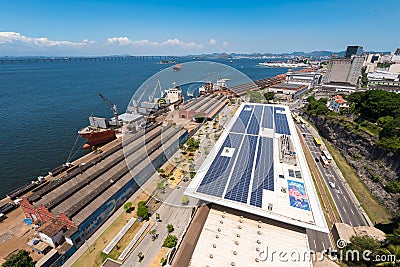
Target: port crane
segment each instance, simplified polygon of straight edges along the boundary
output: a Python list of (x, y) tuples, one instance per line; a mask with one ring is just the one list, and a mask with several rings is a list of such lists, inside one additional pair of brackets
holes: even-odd
[(114, 116), (116, 123), (117, 128), (119, 125), (118, 113), (117, 108), (115, 104), (111, 104), (103, 95), (102, 93), (99, 93), (99, 95), (107, 106), (110, 108), (114, 115)]
[(143, 89), (141, 93), (138, 97), (137, 99), (132, 99), (132, 103), (134, 110), (134, 112), (139, 113), (140, 113), (138, 109), (139, 105), (142, 101), (142, 100), (146, 93), (148, 94), (148, 100), (149, 102), (153, 102), (158, 87), (161, 97), (163, 97), (163, 92), (160, 81), (158, 78), (157, 83), (151, 92), (149, 90), (149, 85), (147, 85), (145, 89)]

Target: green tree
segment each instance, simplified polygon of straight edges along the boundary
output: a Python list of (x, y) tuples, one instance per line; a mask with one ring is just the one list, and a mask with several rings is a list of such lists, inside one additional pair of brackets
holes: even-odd
[(132, 202), (128, 202), (126, 203), (125, 203), (123, 207), (124, 207), (124, 209), (128, 214), (131, 210), (132, 206)]
[[(344, 255), (350, 255), (345, 261), (350, 266), (369, 266), (370, 262), (366, 261), (362, 256), (364, 251), (368, 250), (372, 252), (372, 254), (368, 256), (372, 259), (379, 253), (380, 245), (376, 240), (370, 237), (366, 236), (354, 236), (350, 238), (350, 242), (348, 246), (343, 250), (345, 250), (343, 254)], [(351, 255), (354, 255), (349, 251), (357, 251), (360, 256), (358, 262), (356, 258), (352, 258)]]
[(185, 195), (183, 195), (181, 200), (183, 205), (187, 205), (189, 202), (189, 197)]
[(400, 266), (400, 246), (390, 245), (386, 248), (384, 248), (380, 250), (382, 254), (387, 255), (392, 255), (394, 256), (391, 261), (382, 262), (375, 265), (378, 266)]
[(36, 263), (33, 260), (30, 256), (28, 251), (24, 250), (19, 250), (17, 253), (13, 254), (9, 257), (6, 260), (2, 265), (4, 267), (34, 267)]
[(146, 206), (146, 202), (144, 201), (142, 201), (138, 203), (137, 215), (138, 217), (142, 217), (145, 221), (146, 220), (149, 218), (149, 213), (148, 215), (149, 210)]
[(167, 259), (165, 258), (161, 258), (160, 262), (161, 266), (165, 266), (167, 262)]
[(168, 224), (167, 227), (168, 233), (170, 233), (174, 231), (174, 226), (172, 224)]
[(176, 246), (178, 238), (174, 235), (172, 235), (168, 234), (164, 241), (163, 246), (168, 248), (172, 248)]
[(274, 92), (267, 92), (263, 94), (265, 95), (264, 96), (267, 101), (273, 100), (274, 98)]
[(200, 147), (200, 141), (192, 137), (193, 138), (189, 138), (187, 142), (186, 141), (187, 149), (189, 152), (193, 152)]
[(157, 239), (158, 236), (157, 231), (156, 229), (151, 229), (153, 230), (149, 231), (149, 235), (152, 237), (152, 241), (155, 241), (153, 240)]
[(265, 99), (263, 95), (259, 92), (253, 91), (248, 90), (247, 93), (247, 94), (249, 97), (249, 102), (252, 103), (263, 103)]

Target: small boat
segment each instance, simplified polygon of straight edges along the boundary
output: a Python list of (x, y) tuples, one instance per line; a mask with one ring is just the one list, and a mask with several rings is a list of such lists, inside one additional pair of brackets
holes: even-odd
[(163, 65), (168, 64), (176, 64), (176, 62), (172, 60), (161, 60), (156, 63), (158, 64), (165, 64)]
[(173, 66), (173, 70), (176, 71), (180, 71), (181, 70), (183, 65), (181, 64), (175, 64), (177, 65)]

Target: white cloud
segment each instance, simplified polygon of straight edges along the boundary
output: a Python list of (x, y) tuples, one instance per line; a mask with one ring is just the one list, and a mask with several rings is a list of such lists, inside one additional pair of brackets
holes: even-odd
[(171, 46), (179, 46), (183, 48), (188, 48), (186, 49), (194, 48), (199, 49), (203, 48), (203, 45), (195, 42), (183, 42), (176, 38), (174, 39), (169, 39), (165, 41), (160, 43), (158, 42), (154, 42), (147, 40), (132, 40), (125, 36), (126, 37), (118, 37), (108, 38), (107, 40), (107, 44), (123, 46), (150, 46), (154, 47)]
[(212, 37), (209, 41), (209, 45), (216, 45), (216, 40), (213, 38)]
[(32, 47), (83, 47), (96, 42), (85, 39), (80, 42), (62, 41), (48, 40), (50, 39), (42, 37), (40, 38), (28, 37), (16, 32), (0, 32), (0, 45), (9, 44), (23, 44)]
[(23, 35), (17, 32), (0, 32), (0, 55), (63, 55), (93, 55), (116, 54), (155, 54), (171, 54), (182, 55), (190, 53), (195, 53), (199, 51), (205, 52), (203, 44), (192, 41), (183, 41), (177, 38), (171, 38), (163, 41), (139, 40), (133, 40), (126, 36), (119, 36), (107, 38), (105, 41), (97, 42), (86, 39), (77, 42), (65, 40), (58, 41), (49, 39), (45, 37), (31, 37)]
[(228, 42), (224, 41), (226, 42), (223, 42), (223, 45), (222, 45), (224, 48), (228, 47)]
[(137, 45), (141, 46), (148, 45), (152, 46), (156, 46), (159, 44), (156, 42), (151, 42), (148, 40), (137, 40), (139, 41), (132, 40), (127, 37), (114, 37), (112, 38), (108, 38), (107, 40), (107, 44), (111, 44), (125, 46)]

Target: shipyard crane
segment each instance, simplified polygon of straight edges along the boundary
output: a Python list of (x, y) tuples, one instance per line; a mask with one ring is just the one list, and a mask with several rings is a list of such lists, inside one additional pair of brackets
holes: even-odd
[(119, 126), (119, 122), (117, 108), (115, 104), (114, 105), (109, 102), (102, 94), (103, 93), (99, 93), (99, 95), (105, 103), (111, 110), (113, 112), (116, 123), (117, 128)]
[(142, 100), (146, 93), (147, 93), (148, 99), (149, 102), (153, 102), (155, 95), (157, 91), (157, 87), (159, 90), (162, 98), (163, 94), (163, 93), (160, 81), (158, 78), (157, 83), (151, 92), (150, 93), (149, 86), (148, 84), (145, 89), (143, 89), (139, 96), (138, 95), (137, 99), (132, 99), (132, 103), (134, 112), (139, 113), (139, 105), (142, 101)]

